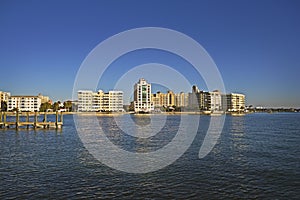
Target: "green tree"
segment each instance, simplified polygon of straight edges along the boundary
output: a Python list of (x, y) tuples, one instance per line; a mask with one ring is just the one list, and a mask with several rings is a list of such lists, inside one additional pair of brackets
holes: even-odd
[(66, 101), (62, 104), (64, 104), (64, 109), (66, 109), (68, 111), (72, 111), (72, 101)]
[(7, 102), (3, 101), (1, 101), (1, 111), (7, 111)]
[(48, 102), (44, 102), (46, 103), (42, 103), (40, 107), (40, 111), (43, 112), (45, 112), (49, 109), (51, 109), (51, 104)]
[(53, 103), (52, 107), (53, 111), (58, 111), (59, 109), (59, 104), (61, 103), (57, 102), (54, 102), (56, 103)]

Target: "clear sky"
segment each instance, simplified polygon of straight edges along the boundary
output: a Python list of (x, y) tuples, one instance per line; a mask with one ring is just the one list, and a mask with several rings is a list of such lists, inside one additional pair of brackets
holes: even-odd
[[(129, 1), (91, 1), (28, 1), (0, 0), (0, 90), (9, 91), (14, 95), (36, 95), (40, 93), (50, 96), (54, 100), (64, 100), (71, 99), (74, 80), (79, 67), (89, 52), (101, 42), (113, 35), (129, 29), (141, 27), (162, 27), (179, 31), (193, 38), (203, 46), (214, 60), (223, 78), (227, 92), (240, 92), (247, 95), (247, 104), (269, 106), (287, 106), (300, 107), (300, 1), (285, 0), (217, 1), (213, 0), (205, 1), (198, 0), (194, 1)], [(184, 61), (175, 62), (173, 56), (164, 52), (150, 51), (139, 52), (117, 61), (113, 64), (125, 66), (127, 71), (132, 67), (146, 63), (153, 62), (176, 65), (179, 69), (185, 65)], [(117, 67), (112, 66), (106, 73), (106, 77), (110, 77), (99, 83), (99, 89), (109, 90), (124, 71), (120, 71)], [(193, 79), (200, 89), (206, 89), (201, 80)], [(177, 92), (177, 88), (169, 88)], [(133, 88), (130, 84), (129, 91)]]

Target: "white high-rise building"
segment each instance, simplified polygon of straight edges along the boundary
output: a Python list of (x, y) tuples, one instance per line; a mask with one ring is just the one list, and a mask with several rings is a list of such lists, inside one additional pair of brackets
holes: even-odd
[(124, 111), (123, 106), (123, 92), (121, 91), (110, 91), (104, 95), (108, 95), (109, 99), (108, 111), (119, 112), (120, 112)]
[(93, 92), (89, 90), (80, 90), (77, 92), (78, 98), (78, 110), (79, 112), (92, 111), (96, 111), (93, 108)]
[(222, 108), (222, 98), (221, 94), (219, 90), (215, 90), (212, 92), (210, 92), (210, 109), (208, 110), (215, 111), (220, 111)]
[(107, 93), (105, 93), (101, 90), (97, 91), (99, 92), (95, 92), (88, 90), (79, 90), (78, 93), (78, 111), (81, 112), (92, 112), (103, 111), (118, 112), (122, 112), (123, 110), (123, 92), (121, 91), (110, 91)]
[(154, 110), (154, 105), (151, 99), (151, 84), (147, 83), (147, 82), (145, 79), (141, 78), (134, 86), (134, 111), (137, 113), (148, 113)]
[(40, 96), (10, 96), (8, 102), (8, 111), (12, 111), (12, 110), (16, 109), (19, 111), (28, 111), (32, 112), (39, 111), (41, 104), (41, 98), (38, 97)]

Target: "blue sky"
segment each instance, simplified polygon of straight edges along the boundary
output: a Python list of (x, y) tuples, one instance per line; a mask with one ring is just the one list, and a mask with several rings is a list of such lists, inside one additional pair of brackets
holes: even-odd
[[(65, 100), (71, 98), (74, 80), (81, 64), (90, 51), (106, 39), (120, 32), (139, 27), (162, 27), (172, 29), (183, 33), (191, 37), (203, 46), (215, 62), (223, 78), (227, 92), (240, 92), (247, 95), (247, 104), (270, 106), (288, 106), (300, 107), (300, 83), (299, 79), (300, 71), (300, 2), (288, 0), (240, 1), (106, 1), (10, 1), (1, 0), (0, 8), (0, 90), (9, 91), (14, 95), (29, 94), (34, 95), (40, 93), (48, 95), (54, 100)], [(164, 52), (151, 51), (136, 52), (126, 58), (120, 58), (108, 69), (102, 82), (99, 83), (99, 89), (107, 90), (112, 88), (119, 77), (132, 67), (145, 63), (156, 62), (172, 65), (180, 70), (185, 71), (193, 84), (197, 84), (200, 89), (206, 87), (202, 80), (193, 77), (193, 71), (186, 71), (184, 63)], [(120, 70), (116, 65), (125, 66), (125, 71)], [(134, 86), (127, 86), (130, 91)]]

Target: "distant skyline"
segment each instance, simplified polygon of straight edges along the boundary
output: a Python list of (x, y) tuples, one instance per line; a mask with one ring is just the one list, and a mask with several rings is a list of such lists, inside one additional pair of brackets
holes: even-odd
[[(134, 1), (130, 0), (124, 1), (38, 1), (34, 0), (22, 1), (11, 1), (1, 0), (0, 8), (0, 91), (8, 91), (15, 95), (38, 95), (38, 93), (49, 96), (55, 101), (59, 100), (64, 101), (72, 98), (73, 83), (79, 68), (85, 58), (99, 43), (116, 34), (130, 29), (142, 27), (162, 27), (172, 29), (183, 33), (191, 37), (203, 46), (215, 62), (223, 78), (227, 93), (236, 92), (246, 94), (246, 105), (281, 107), (300, 107), (300, 55), (300, 2), (295, 0), (279, 1), (267, 0), (237, 1), (233, 0), (225, 1), (218, 0), (208, 1)], [(137, 66), (149, 63), (159, 63), (171, 66), (188, 77), (192, 85), (196, 85), (202, 90), (206, 90), (206, 86), (201, 77), (194, 76), (193, 70), (188, 70), (189, 63), (170, 53), (151, 49), (132, 52), (121, 57), (113, 63), (99, 82), (98, 88), (107, 91), (113, 89), (117, 81), (125, 73)], [(173, 88), (169, 88), (175, 92), (190, 92), (191, 88), (176, 85), (176, 80)], [(125, 92), (133, 90), (133, 85), (124, 86), (120, 89)], [(151, 76), (144, 75), (144, 79), (151, 83)], [(157, 73), (163, 78), (171, 78), (161, 73)], [(95, 88), (84, 88), (93, 90)], [(137, 82), (138, 78), (132, 81)]]

